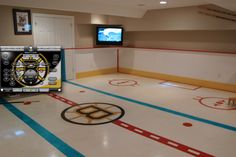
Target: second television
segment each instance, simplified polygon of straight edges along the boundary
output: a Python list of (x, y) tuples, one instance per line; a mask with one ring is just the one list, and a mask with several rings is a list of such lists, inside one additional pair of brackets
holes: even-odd
[(96, 44), (99, 45), (122, 45), (123, 43), (123, 28), (122, 26), (106, 25), (98, 25), (96, 29)]

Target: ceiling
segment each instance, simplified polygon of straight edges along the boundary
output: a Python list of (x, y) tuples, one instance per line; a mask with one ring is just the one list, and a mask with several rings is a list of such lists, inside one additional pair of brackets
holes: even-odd
[(213, 4), (218, 6), (232, 11), (236, 11), (236, 0), (167, 0), (167, 5), (160, 5), (160, 0), (0, 0), (0, 4), (5, 5), (24, 7), (40, 8), (47, 9), (52, 9), (70, 11), (74, 11), (90, 13), (98, 14), (113, 15), (128, 17), (134, 17), (139, 18), (143, 16), (147, 10), (154, 9), (159, 9), (191, 6), (207, 4)]

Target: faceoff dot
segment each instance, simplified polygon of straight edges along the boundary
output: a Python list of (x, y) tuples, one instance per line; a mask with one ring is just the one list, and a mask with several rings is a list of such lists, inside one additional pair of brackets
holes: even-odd
[(182, 124), (184, 125), (183, 126), (187, 127), (191, 127), (194, 126), (190, 123), (186, 122)]

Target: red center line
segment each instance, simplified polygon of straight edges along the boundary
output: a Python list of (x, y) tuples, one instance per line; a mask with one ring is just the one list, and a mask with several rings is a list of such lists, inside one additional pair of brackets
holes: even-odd
[[(174, 141), (164, 137), (160, 136), (148, 131), (142, 129), (130, 124), (124, 122), (120, 120), (117, 120), (113, 122), (112, 123), (118, 126), (126, 129), (130, 131), (145, 137), (155, 141), (171, 147), (181, 151), (192, 155), (196, 157), (215, 157), (212, 155), (208, 154), (201, 151), (185, 145)], [(73, 106), (78, 104), (74, 102), (58, 95), (52, 93), (48, 94), (48, 95), (67, 104)]]
[(139, 134), (145, 137), (163, 144), (172, 147), (181, 151), (192, 155), (196, 157), (214, 157), (214, 156), (203, 152), (185, 145), (168, 139), (164, 137), (160, 136), (150, 132), (134, 126), (130, 124), (123, 122), (119, 120), (117, 120), (114, 122), (113, 123), (128, 130), (133, 132), (137, 134)]

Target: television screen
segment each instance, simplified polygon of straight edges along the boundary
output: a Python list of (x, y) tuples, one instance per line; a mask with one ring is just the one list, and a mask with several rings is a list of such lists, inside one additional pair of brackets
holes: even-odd
[(97, 41), (97, 45), (122, 45), (123, 41), (123, 28), (119, 26), (97, 26), (97, 32), (96, 36)]
[(57, 91), (61, 91), (61, 47), (57, 46), (43, 46), (35, 48), (31, 47), (17, 46), (0, 46), (0, 92), (42, 92)]

